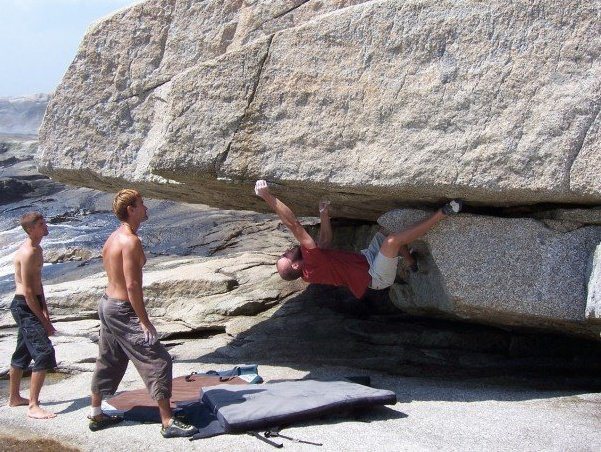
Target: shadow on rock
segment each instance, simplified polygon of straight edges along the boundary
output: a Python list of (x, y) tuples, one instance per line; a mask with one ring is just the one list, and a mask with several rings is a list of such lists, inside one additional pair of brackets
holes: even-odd
[[(372, 292), (358, 302), (344, 289), (312, 285), (303, 292), (285, 301), (271, 318), (253, 326), (237, 336), (227, 345), (189, 362), (256, 363), (270, 365), (285, 365), (302, 369), (318, 366), (336, 366), (382, 372), (394, 376), (382, 386), (396, 391), (400, 399), (415, 400), (483, 400), (491, 398), (491, 393), (500, 400), (519, 400), (532, 398), (532, 392), (523, 393), (517, 388), (524, 387), (546, 391), (569, 391), (575, 393), (601, 390), (601, 360), (594, 358), (601, 356), (601, 344), (583, 339), (540, 331), (508, 329), (470, 323), (410, 316), (396, 310), (388, 300), (386, 292)], [(426, 383), (424, 389), (403, 395), (403, 387), (397, 384), (398, 377), (416, 377), (439, 381)], [(496, 385), (502, 388), (515, 387), (515, 391), (495, 390)], [(479, 392), (478, 387), (487, 387), (487, 391)], [(446, 384), (450, 379), (460, 383)]]
[(67, 403), (71, 403), (68, 407), (60, 411), (57, 411), (56, 414), (66, 414), (72, 412), (77, 411), (83, 408), (90, 406), (90, 396), (68, 400), (64, 400), (53, 402), (44, 402), (44, 404), (49, 406), (54, 405), (61, 405)]

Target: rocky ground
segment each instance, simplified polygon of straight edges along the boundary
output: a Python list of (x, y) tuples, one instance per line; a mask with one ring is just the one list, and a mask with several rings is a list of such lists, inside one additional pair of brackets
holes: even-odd
[[(291, 363), (287, 365), (259, 365), (259, 372), (268, 380), (293, 378), (339, 379), (349, 375), (370, 374), (375, 386), (395, 391), (399, 401), (396, 405), (367, 411), (355, 417), (340, 415), (292, 426), (282, 432), (288, 436), (308, 441), (323, 443), (323, 448), (284, 440), (284, 448), (290, 450), (358, 451), (373, 450), (397, 451), (406, 450), (598, 450), (601, 440), (600, 395), (578, 390), (559, 390), (501, 385), (477, 379), (438, 379), (401, 376), (341, 367)], [(38, 422), (26, 418), (25, 408), (0, 408), (0, 435), (54, 439), (81, 450), (127, 451), (132, 450), (168, 451), (178, 449), (215, 451), (222, 450), (273, 450), (273, 448), (248, 435), (229, 435), (190, 442), (184, 439), (165, 440), (160, 437), (158, 425), (127, 422), (109, 430), (93, 433), (88, 430), (86, 420), (90, 372), (82, 372), (44, 388), (43, 395), (46, 406), (58, 412), (59, 416), (53, 420)], [(202, 358), (212, 349), (228, 340), (224, 337), (218, 338), (190, 340), (169, 349), (175, 360), (174, 372), (180, 376), (193, 369), (203, 371), (224, 367), (224, 363), (218, 363)], [(140, 388), (140, 379), (130, 367), (125, 377), (121, 389)]]
[[(376, 386), (395, 390), (400, 402), (393, 407), (379, 409), (355, 419), (336, 417), (289, 429), (289, 435), (325, 444), (323, 450), (488, 449), (550, 449), (595, 450), (601, 447), (600, 344), (575, 337), (555, 335), (542, 331), (502, 328), (408, 315), (393, 307), (385, 293), (372, 293), (360, 303), (343, 290), (281, 281), (275, 273), (274, 258), (293, 242), (290, 235), (272, 215), (225, 210), (149, 199), (149, 218), (140, 231), (149, 258), (145, 271), (145, 291), (149, 311), (174, 359), (175, 375), (253, 362), (258, 364), (265, 379), (298, 378), (342, 378), (349, 375), (371, 375)], [(24, 408), (0, 408), (0, 434), (54, 439), (84, 450), (172, 449), (174, 444), (195, 449), (221, 450), (231, 447), (257, 451), (271, 448), (248, 436), (230, 436), (195, 442), (161, 440), (156, 426), (132, 424), (95, 434), (88, 431), (85, 420), (89, 382), (97, 351), (98, 321), (94, 310), (105, 283), (99, 255), (103, 240), (118, 223), (110, 212), (111, 195), (87, 189), (66, 187), (38, 175), (31, 158), (36, 146), (35, 137), (11, 136), (0, 140), (0, 181), (11, 190), (2, 190), (0, 228), (0, 371), (5, 378), (15, 340), (15, 327), (8, 308), (13, 293), (12, 254), (24, 236), (17, 224), (18, 217), (31, 208), (41, 209), (49, 220), (50, 235), (43, 241), (46, 263), (42, 273), (52, 316), (60, 335), (53, 338), (61, 373), (42, 392), (44, 403), (61, 414), (55, 420), (39, 422), (26, 419)], [(371, 233), (374, 224), (338, 221), (339, 241), (359, 246)], [(129, 369), (121, 389), (138, 388), (141, 382), (133, 369)], [(6, 380), (1, 381), (0, 405), (6, 405)], [(286, 443), (285, 447), (302, 450), (311, 447)], [(307, 218), (303, 220), (311, 229), (315, 219)]]

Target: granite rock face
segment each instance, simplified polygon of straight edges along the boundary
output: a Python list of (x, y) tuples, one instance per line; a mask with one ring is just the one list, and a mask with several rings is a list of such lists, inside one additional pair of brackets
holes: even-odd
[(601, 243), (596, 249), (593, 257), (591, 261), (592, 265), (588, 287), (588, 294), (586, 306), (586, 318), (591, 322), (601, 323)]
[(594, 204), (601, 202), (600, 163), (601, 54), (598, 24), (600, 3), (539, 1), (519, 2), (351, 1), (226, 1), (146, 0), (91, 27), (48, 108), (41, 132), (40, 168), (46, 174), (68, 183), (112, 190), (126, 180), (157, 196), (230, 208), (265, 208), (254, 198), (251, 187), (256, 177), (273, 181), (275, 189), (298, 213), (313, 214), (317, 199), (326, 192), (344, 217), (374, 219), (382, 212), (406, 204), (460, 196), (473, 205), (516, 205), (546, 203)]
[[(459, 216), (446, 218), (420, 240), (410, 245), (418, 251), (419, 272), (404, 272), (405, 284), (395, 284), (391, 290), (391, 298), (400, 309), (415, 313), (435, 313), (496, 324), (537, 326), (585, 332), (590, 330), (596, 337), (599, 331), (590, 322), (598, 318), (598, 302), (596, 292), (601, 279), (597, 266), (591, 275), (590, 264), (596, 247), (601, 240), (601, 226), (588, 226), (570, 230), (555, 230), (534, 219), (507, 218), (460, 214)], [(398, 231), (429, 214), (415, 210), (390, 211), (379, 219), (379, 223), (390, 231)]]
[[(450, 219), (415, 245), (422, 256), (422, 270), (391, 289), (396, 305), (411, 312), (440, 314), (503, 325), (526, 325), (588, 333), (594, 316), (587, 306), (587, 287), (594, 287), (590, 266), (594, 248), (601, 240), (601, 210), (588, 207), (600, 204), (601, 43), (598, 38), (600, 3), (536, 1), (532, 2), (437, 2), (430, 0), (333, 1), (145, 0), (92, 26), (47, 110), (41, 130), (38, 159), (41, 171), (60, 181), (110, 191), (132, 184), (151, 196), (237, 209), (265, 210), (265, 204), (253, 194), (252, 185), (257, 177), (269, 180), (275, 192), (299, 214), (315, 215), (318, 198), (329, 197), (338, 217), (374, 220), (382, 213), (403, 205), (433, 204), (450, 197), (462, 197), (475, 212), (498, 207), (506, 209), (498, 215), (464, 215)], [(285, 286), (254, 294), (254, 286), (240, 283), (254, 275), (238, 269), (225, 275), (199, 262), (191, 262), (196, 278), (171, 275), (175, 284), (157, 277), (146, 290), (176, 294), (168, 300), (184, 310), (182, 290), (203, 294), (203, 303), (192, 302), (191, 315), (206, 327), (205, 317), (220, 325), (232, 314), (248, 316), (268, 310)], [(96, 295), (102, 282), (82, 287), (79, 304)], [(227, 234), (210, 228), (203, 241), (215, 233), (215, 243), (229, 243)], [(155, 244), (170, 252), (166, 234), (157, 233)], [(78, 257), (61, 250), (53, 258), (56, 262)], [(253, 271), (271, 281), (259, 263)], [(507, 211), (532, 206), (527, 215)]]

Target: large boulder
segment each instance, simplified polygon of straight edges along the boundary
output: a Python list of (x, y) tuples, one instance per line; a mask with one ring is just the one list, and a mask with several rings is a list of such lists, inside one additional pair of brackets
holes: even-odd
[[(39, 169), (59, 181), (110, 191), (132, 184), (151, 196), (238, 209), (266, 209), (265, 204), (253, 194), (252, 185), (257, 177), (269, 180), (275, 192), (299, 214), (315, 214), (318, 198), (329, 197), (339, 217), (374, 220), (383, 212), (401, 206), (440, 202), (443, 198), (464, 197), (472, 212), (489, 214), (454, 217), (417, 244), (423, 269), (392, 288), (393, 300), (403, 309), (501, 324), (537, 326), (587, 333), (595, 330), (596, 308), (587, 308), (587, 288), (597, 280), (590, 264), (595, 246), (601, 241), (601, 210), (589, 208), (601, 203), (600, 154), (601, 42), (598, 38), (600, 3), (536, 1), (501, 2), (413, 0), (337, 1), (145, 0), (94, 25), (85, 36), (76, 57), (50, 103), (40, 133)], [(272, 290), (250, 297), (241, 295), (207, 294), (208, 303), (194, 308), (194, 316), (214, 315), (218, 323), (233, 313), (248, 315), (271, 307)], [(178, 285), (200, 291), (194, 284), (230, 284), (210, 268), (203, 267), (203, 283), (186, 276)], [(168, 283), (156, 279), (157, 293)], [(72, 256), (62, 250), (57, 260)]]
[(152, 195), (231, 208), (264, 208), (252, 195), (251, 184), (259, 177), (287, 187), (281, 194), (298, 213), (314, 213), (316, 201), (325, 192), (340, 207), (341, 216), (370, 219), (400, 204), (461, 196), (471, 204), (518, 205), (544, 203), (598, 204), (601, 200), (600, 106), (601, 84), (601, 42), (598, 38), (599, 2), (554, 1), (506, 2), (407, 0), (367, 1), (269, 1), (211, 0), (203, 2), (147, 0), (92, 26), (50, 104), (41, 130), (39, 162), (42, 172), (69, 183), (112, 190), (132, 181)]
[[(412, 245), (418, 254), (419, 271), (415, 273), (400, 270), (406, 281), (394, 285), (391, 291), (391, 299), (400, 309), (417, 314), (436, 314), (488, 323), (548, 328), (587, 334), (599, 337), (599, 328), (592, 323), (599, 320), (599, 284), (601, 280), (598, 251), (595, 260), (595, 270), (591, 272), (591, 262), (596, 247), (601, 241), (601, 226), (588, 226), (570, 230), (550, 228), (542, 222), (533, 219), (507, 218), (462, 214), (446, 219)], [(389, 231), (399, 231), (429, 214), (416, 210), (397, 210), (386, 213), (377, 221)]]

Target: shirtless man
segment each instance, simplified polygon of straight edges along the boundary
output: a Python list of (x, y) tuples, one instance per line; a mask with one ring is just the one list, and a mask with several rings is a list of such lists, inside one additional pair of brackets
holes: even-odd
[(142, 378), (151, 396), (158, 404), (162, 426), (161, 433), (165, 438), (190, 436), (197, 432), (196, 428), (173, 418), (170, 403), (172, 384), (172, 360), (166, 349), (157, 339), (157, 331), (149, 319), (144, 305), (142, 286), (142, 269), (146, 261), (141, 241), (136, 233), (142, 222), (148, 219), (147, 211), (140, 193), (132, 189), (123, 189), (116, 196), (113, 203), (113, 211), (122, 223), (110, 236), (104, 245), (102, 253), (104, 267), (108, 277), (108, 284), (105, 294), (100, 300), (98, 311), (101, 324), (98, 356), (91, 386), (91, 409), (89, 427), (93, 432), (123, 421), (122, 417), (106, 415), (101, 409), (102, 397), (115, 393), (131, 359)]
[(458, 200), (451, 201), (424, 220), (402, 231), (386, 235), (381, 232), (376, 233), (367, 249), (360, 253), (330, 249), (332, 234), (328, 205), (323, 203), (319, 205), (321, 223), (318, 241), (314, 240), (299, 222), (291, 209), (271, 193), (266, 181), (258, 180), (255, 186), (255, 193), (266, 201), (300, 244), (282, 254), (276, 263), (276, 268), (281, 278), (288, 281), (302, 278), (305, 282), (347, 287), (357, 299), (362, 298), (368, 288), (382, 290), (392, 286), (396, 277), (399, 255), (403, 256), (410, 267), (415, 267), (416, 262), (406, 246), (426, 233), (439, 222), (448, 216), (459, 213), (462, 208), (462, 202)]
[[(29, 212), (22, 216), (20, 223), (28, 237), (18, 249), (14, 258), (16, 292), (11, 307), (11, 312), (18, 326), (17, 346), (11, 360), (9, 406), (28, 405), (28, 416), (37, 419), (46, 419), (56, 417), (56, 414), (41, 408), (39, 404), (39, 396), (47, 371), (56, 368), (55, 352), (49, 337), (56, 332), (50, 320), (40, 275), (43, 264), (43, 251), (39, 244), (49, 232), (44, 218), (40, 212)], [(20, 396), (20, 384), (24, 369), (28, 368), (32, 358), (34, 362), (31, 378), (29, 400)]]

